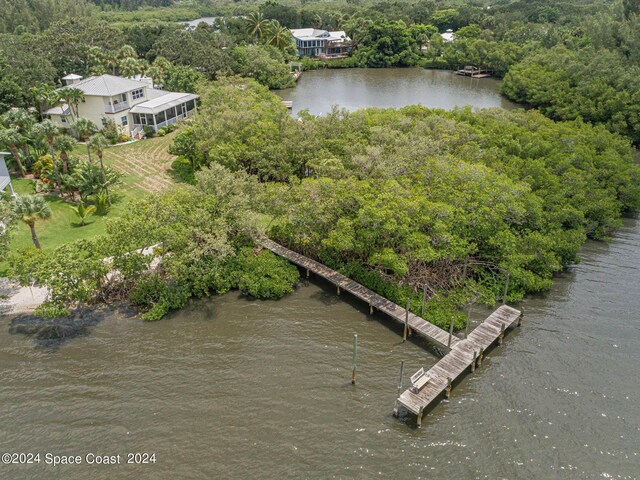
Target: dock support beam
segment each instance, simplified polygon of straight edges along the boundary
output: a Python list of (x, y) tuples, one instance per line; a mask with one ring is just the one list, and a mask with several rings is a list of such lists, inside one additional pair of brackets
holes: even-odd
[(507, 298), (509, 283), (510, 274), (508, 272), (506, 275), (505, 287), (503, 297), (503, 305), (505, 305), (507, 301)]
[(452, 383), (452, 379), (451, 377), (447, 377), (447, 386), (445, 392), (446, 398), (449, 399), (451, 395)]
[(477, 353), (474, 349), (473, 356), (473, 360), (471, 364), (471, 371), (472, 373), (475, 372), (476, 365), (477, 359)]
[(422, 422), (423, 410), (421, 407), (417, 416), (417, 427), (420, 428), (421, 428)]
[(505, 326), (503, 322), (501, 325), (500, 334), (498, 338), (498, 342), (500, 346), (504, 343), (503, 342), (505, 331)]
[(372, 315), (373, 315), (374, 312), (374, 308), (372, 304), (369, 304), (369, 314)]
[(481, 367), (483, 358), (483, 352), (484, 352), (483, 348), (480, 348), (480, 349), (477, 361), (477, 366), (478, 368)]
[(340, 285), (339, 287), (337, 284), (336, 288), (337, 286), (337, 295), (339, 296), (341, 293)]
[(306, 269), (306, 278), (309, 279), (310, 275), (310, 270), (308, 269)]
[(519, 327), (521, 326), (524, 314), (524, 308), (523, 308), (518, 318), (517, 326)]

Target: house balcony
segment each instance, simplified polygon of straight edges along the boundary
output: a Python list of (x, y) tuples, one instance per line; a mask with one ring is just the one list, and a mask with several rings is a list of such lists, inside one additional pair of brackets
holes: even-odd
[(130, 108), (129, 102), (127, 101), (122, 101), (120, 102), (112, 104), (114, 105), (108, 104), (105, 105), (104, 108), (105, 113), (109, 113), (113, 114), (116, 113), (121, 112)]

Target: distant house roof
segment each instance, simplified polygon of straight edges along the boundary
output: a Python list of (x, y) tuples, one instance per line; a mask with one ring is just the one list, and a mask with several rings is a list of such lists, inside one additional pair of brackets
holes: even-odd
[(191, 21), (185, 22), (178, 22), (181, 24), (187, 29), (190, 30), (197, 28), (200, 23), (204, 23), (210, 26), (214, 25), (214, 24), (219, 17), (203, 17)]
[(106, 74), (99, 76), (93, 76), (72, 84), (71, 87), (81, 89), (86, 96), (110, 96), (122, 94), (138, 88), (148, 87), (147, 83), (126, 78)]
[(5, 161), (3, 157), (10, 154), (7, 152), (0, 152), (0, 192), (4, 190), (10, 183), (11, 181), (10, 177)]
[(158, 90), (154, 92), (162, 92), (163, 94), (144, 102), (135, 105), (130, 111), (131, 113), (146, 114), (157, 114), (167, 109), (198, 98), (196, 94), (172, 92), (165, 92)]
[(44, 114), (49, 115), (68, 115), (70, 114), (70, 110), (66, 104), (62, 104), (61, 106), (54, 107), (50, 109), (45, 111)]
[(454, 34), (453, 30), (449, 29), (445, 31), (447, 32), (441, 34), (441, 36), (445, 42), (450, 42), (454, 40)]
[(63, 77), (62, 76), (62, 80), (81, 80), (83, 77), (79, 75), (75, 74), (70, 74)]
[(312, 28), (305, 28), (301, 29), (292, 29), (291, 32), (296, 39), (307, 41), (308, 40), (318, 40), (341, 41), (350, 41), (350, 38), (346, 35), (345, 31), (329, 31)]

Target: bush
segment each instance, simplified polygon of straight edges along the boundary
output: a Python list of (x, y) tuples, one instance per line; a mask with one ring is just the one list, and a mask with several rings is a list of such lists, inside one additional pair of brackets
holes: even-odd
[(117, 142), (120, 135), (120, 133), (117, 128), (115, 121), (111, 120), (107, 120), (102, 130), (103, 136), (113, 144)]
[(186, 303), (189, 297), (189, 293), (178, 285), (165, 282), (158, 274), (150, 274), (141, 278), (130, 292), (129, 297), (132, 303), (140, 307), (146, 312), (142, 314), (142, 319), (146, 321), (155, 321), (160, 319), (171, 310), (183, 307)]
[(162, 128), (161, 128), (157, 131), (157, 135), (160, 137), (166, 136), (167, 132), (164, 127)]
[(49, 175), (53, 173), (53, 163), (52, 158), (50, 154), (47, 154), (40, 157), (32, 166), (32, 172), (35, 178), (47, 177)]
[(195, 173), (192, 166), (188, 160), (184, 157), (180, 156), (173, 162), (171, 168), (170, 173), (173, 178), (190, 184), (196, 184)]
[(144, 133), (147, 138), (151, 138), (155, 136), (156, 133), (152, 126), (146, 125), (144, 125), (143, 128)]
[(289, 293), (292, 293), (299, 278), (299, 272), (297, 268), (286, 260), (277, 256), (270, 251), (264, 250), (256, 254), (249, 248), (243, 248), (238, 256), (240, 270), (238, 280), (238, 288), (244, 294), (260, 299), (278, 299)]
[(130, 135), (126, 134), (127, 133), (122, 133), (118, 135), (117, 143), (122, 143), (130, 141), (131, 139)]

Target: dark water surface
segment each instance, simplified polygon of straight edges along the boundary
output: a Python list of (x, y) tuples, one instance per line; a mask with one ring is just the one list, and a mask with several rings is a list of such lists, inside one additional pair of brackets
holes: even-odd
[(392, 68), (388, 69), (327, 69), (303, 72), (296, 87), (275, 92), (284, 100), (293, 101), (293, 113), (307, 108), (314, 115), (326, 114), (335, 105), (351, 110), (369, 107), (401, 107), (420, 103), (424, 106), (448, 109), (470, 105), (477, 108), (498, 107), (510, 109), (518, 106), (501, 95), (499, 91), (499, 82), (494, 78), (476, 79), (459, 76), (449, 71), (414, 68)]
[[(640, 320), (640, 222), (629, 219), (610, 244), (589, 242), (582, 253), (583, 262), (561, 277), (547, 295), (522, 302), (527, 314), (522, 328), (509, 334), (503, 347), (492, 350), (481, 368), (454, 387), (451, 401), (442, 401), (426, 418), (420, 431), (413, 420), (399, 421), (391, 416), (400, 359), (406, 360), (407, 374), (438, 359), (414, 343), (401, 344), (401, 334), (382, 318), (370, 319), (363, 305), (323, 284), (305, 284), (294, 294), (278, 302), (249, 301), (234, 294), (196, 302), (160, 322), (146, 323), (114, 313), (90, 329), (89, 335), (73, 338), (56, 348), (34, 346), (33, 338), (8, 333), (11, 318), (0, 317), (0, 451), (83, 456), (89, 453), (124, 456), (128, 452), (156, 452), (155, 465), (0, 466), (1, 479), (83, 479), (340, 478), (567, 479), (638, 479), (640, 470)], [(350, 386), (351, 343), (354, 332), (360, 339), (358, 384)], [(477, 309), (477, 320), (487, 314)]]

